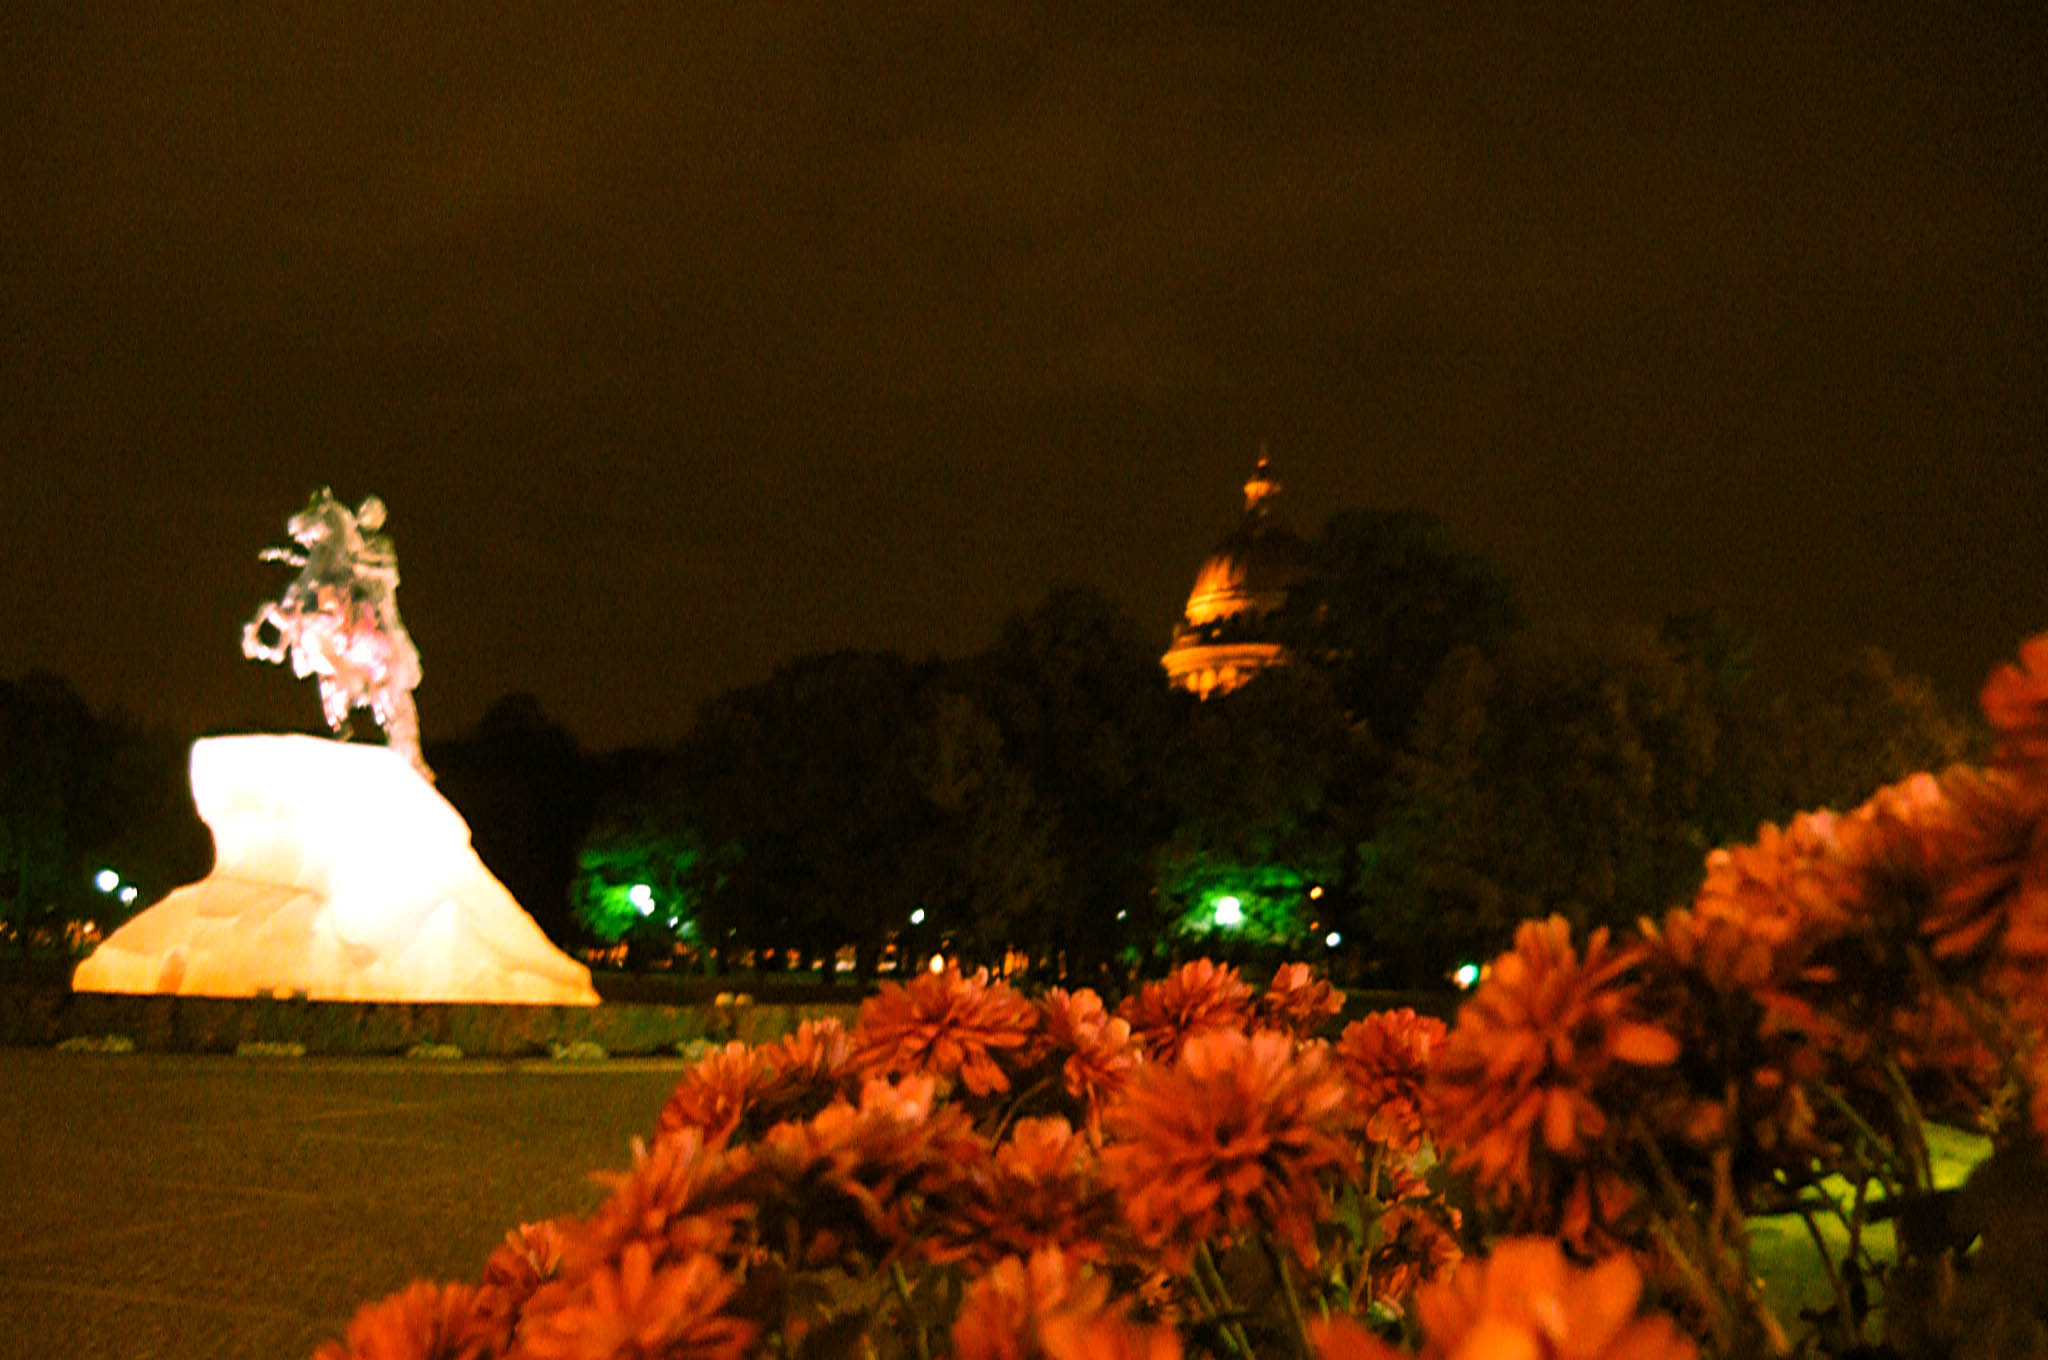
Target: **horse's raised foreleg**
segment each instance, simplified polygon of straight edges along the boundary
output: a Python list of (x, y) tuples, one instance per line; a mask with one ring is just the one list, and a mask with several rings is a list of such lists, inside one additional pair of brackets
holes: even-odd
[[(274, 664), (284, 661), (288, 648), (284, 638), (287, 631), (286, 622), (273, 602), (266, 602), (260, 607), (256, 616), (245, 625), (242, 637), (242, 649), (245, 657)], [(261, 635), (265, 625), (277, 628), (280, 640), (275, 644), (266, 643)]]
[(338, 739), (347, 740), (353, 735), (349, 718), (352, 705), (350, 695), (343, 686), (323, 676), (319, 683), (319, 687), (324, 716), (330, 729)]

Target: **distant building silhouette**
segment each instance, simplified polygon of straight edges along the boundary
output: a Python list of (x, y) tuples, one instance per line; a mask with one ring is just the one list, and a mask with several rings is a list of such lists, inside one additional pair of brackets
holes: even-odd
[(1256, 468), (1244, 486), (1245, 506), (1242, 520), (1202, 563), (1170, 647), (1161, 660), (1171, 684), (1205, 698), (1234, 690), (1264, 669), (1287, 663), (1285, 650), (1273, 635), (1273, 625), (1293, 590), (1313, 577), (1316, 565), (1309, 544), (1273, 520), (1272, 503), (1284, 487), (1273, 475), (1263, 447)]

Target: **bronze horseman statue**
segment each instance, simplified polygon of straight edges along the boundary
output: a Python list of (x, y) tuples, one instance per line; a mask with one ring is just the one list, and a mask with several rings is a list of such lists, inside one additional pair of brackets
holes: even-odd
[(422, 677), (420, 658), (400, 619), (395, 594), (400, 579), (393, 540), (383, 530), (386, 508), (376, 496), (367, 497), (353, 513), (322, 487), (286, 526), (296, 548), (267, 548), (259, 557), (299, 568), (299, 574), (278, 600), (264, 603), (242, 631), (244, 655), (275, 664), (289, 658), (296, 676), (317, 676), (325, 720), (338, 738), (349, 738), (351, 711), (367, 707), (394, 749), (424, 778), (433, 779), (420, 752), (418, 719), (412, 692)]

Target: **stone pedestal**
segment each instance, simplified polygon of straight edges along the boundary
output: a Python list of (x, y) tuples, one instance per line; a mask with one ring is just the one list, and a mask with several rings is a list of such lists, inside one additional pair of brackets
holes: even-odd
[(298, 736), (248, 736), (208, 738), (194, 744), (190, 769), (195, 805), (215, 838), (216, 866), (206, 879), (173, 892), (108, 937), (75, 971), (74, 990), (229, 996), (302, 993), (315, 1000), (597, 1004), (588, 969), (559, 951), (475, 854), (462, 816), (400, 757), (386, 748)]

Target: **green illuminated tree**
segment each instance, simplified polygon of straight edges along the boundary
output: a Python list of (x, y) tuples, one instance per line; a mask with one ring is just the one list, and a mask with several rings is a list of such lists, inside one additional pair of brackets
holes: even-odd
[[(1242, 688), (1200, 704), (1189, 715), (1167, 762), (1166, 792), (1175, 817), (1174, 830), (1156, 858), (1156, 893), (1177, 934), (1209, 936), (1218, 945), (1233, 939), (1301, 948), (1308, 944), (1310, 923), (1339, 906), (1331, 892), (1342, 877), (1356, 807), (1350, 776), (1362, 757), (1363, 734), (1355, 732), (1325, 678), (1316, 672), (1282, 668), (1264, 673)], [(1235, 899), (1244, 919), (1218, 923), (1214, 907), (1224, 896)], [(1307, 895), (1313, 888), (1325, 889), (1316, 900)]]

